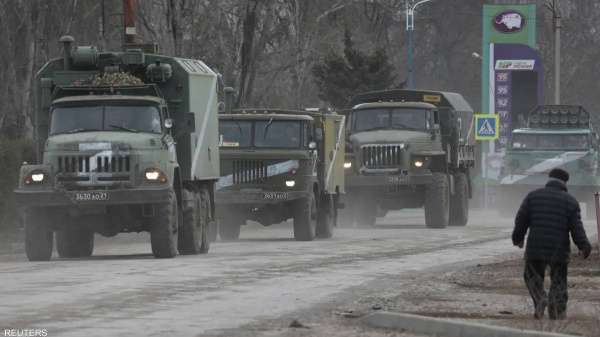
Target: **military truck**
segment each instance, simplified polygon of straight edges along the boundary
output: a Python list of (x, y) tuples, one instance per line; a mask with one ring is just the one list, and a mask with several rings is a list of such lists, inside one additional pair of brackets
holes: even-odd
[(426, 226), (430, 228), (444, 228), (449, 225), (464, 226), (468, 223), (469, 204), (472, 194), (470, 171), (475, 162), (475, 142), (472, 132), (473, 110), (463, 97), (456, 93), (412, 90), (386, 90), (357, 94), (346, 105), (344, 112), (347, 116), (346, 130), (347, 134), (345, 167), (347, 193), (344, 217), (348, 224), (354, 222), (369, 226), (375, 225), (377, 216), (385, 215), (385, 211), (424, 207)]
[(595, 219), (594, 194), (600, 190), (600, 175), (598, 174), (599, 142), (598, 136), (593, 126), (590, 114), (584, 107), (576, 105), (540, 105), (529, 113), (521, 128), (513, 130), (512, 135), (504, 156), (504, 161), (499, 178), (498, 212), (502, 216), (510, 216), (514, 217), (524, 197), (531, 191), (544, 186), (548, 179), (548, 173), (554, 168), (561, 168), (569, 172), (570, 178), (568, 184), (569, 192), (586, 205), (588, 218)]
[(238, 240), (241, 226), (250, 220), (269, 226), (293, 219), (294, 236), (297, 241), (310, 241), (316, 238), (330, 238), (336, 225), (338, 208), (344, 191), (344, 117), (328, 110), (237, 109), (233, 110), (229, 107), (219, 115), (220, 131), (221, 177), (217, 185), (216, 201), (219, 216), (218, 231), (222, 240)]
[(91, 256), (94, 246), (94, 232), (109, 238), (123, 232), (150, 232), (152, 252), (156, 258), (173, 258), (178, 254), (196, 254), (208, 252), (210, 243), (207, 233), (209, 221), (215, 217), (214, 200), (215, 184), (219, 177), (217, 75), (202, 61), (159, 55), (146, 45), (121, 52), (99, 53), (94, 46), (72, 46), (73, 37), (67, 36), (60, 39), (64, 46), (64, 58), (49, 61), (36, 75), (36, 99), (35, 120), (38, 143), (38, 164), (23, 164), (16, 196), (25, 209), (25, 245), (27, 257), (32, 261), (46, 261), (52, 257), (54, 233), (59, 257), (74, 257)]

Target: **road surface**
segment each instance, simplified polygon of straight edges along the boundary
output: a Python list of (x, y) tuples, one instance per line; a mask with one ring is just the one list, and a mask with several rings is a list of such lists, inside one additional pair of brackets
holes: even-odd
[[(425, 228), (422, 211), (407, 212), (391, 212), (373, 228), (335, 228), (333, 239), (308, 242), (294, 242), (291, 224), (283, 224), (265, 228), (255, 223), (243, 228), (240, 240), (233, 242), (214, 242), (208, 255), (178, 256), (174, 259), (153, 259), (147, 234), (122, 234), (110, 239), (98, 237), (94, 256), (86, 259), (58, 259), (56, 252), (51, 262), (28, 262), (23, 254), (0, 256), (0, 329), (45, 329), (48, 336), (222, 336), (334, 335), (345, 329), (361, 329), (339, 323), (340, 312), (352, 313), (351, 307), (360, 305), (361, 298), (392, 290), (399, 280), (406, 280), (422, 271), (459, 267), (464, 264), (493, 259), (515, 250), (510, 241), (512, 221), (499, 218), (495, 212), (472, 211), (467, 227), (434, 230)], [(314, 329), (291, 329), (288, 325), (294, 318)], [(594, 223), (586, 221), (587, 234), (595, 233)], [(362, 331), (359, 335), (387, 335), (383, 332)]]

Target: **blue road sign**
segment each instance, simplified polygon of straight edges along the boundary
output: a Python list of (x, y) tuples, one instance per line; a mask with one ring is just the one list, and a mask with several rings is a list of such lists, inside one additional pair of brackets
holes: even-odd
[(475, 137), (476, 140), (497, 140), (499, 137), (499, 125), (500, 127), (499, 119), (499, 115), (493, 114), (476, 114), (475, 117), (476, 132)]

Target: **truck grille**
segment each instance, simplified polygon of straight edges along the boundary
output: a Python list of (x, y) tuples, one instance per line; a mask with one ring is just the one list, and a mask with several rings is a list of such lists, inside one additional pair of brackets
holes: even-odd
[(364, 145), (362, 148), (362, 163), (364, 167), (372, 169), (377, 169), (397, 167), (401, 164), (401, 153), (402, 145)]
[(232, 164), (233, 181), (234, 184), (255, 183), (262, 183), (267, 176), (267, 168), (263, 161), (249, 160), (234, 160)]
[(57, 159), (57, 173), (88, 173), (92, 172), (105, 173), (130, 173), (131, 169), (131, 160), (129, 156), (59, 156)]

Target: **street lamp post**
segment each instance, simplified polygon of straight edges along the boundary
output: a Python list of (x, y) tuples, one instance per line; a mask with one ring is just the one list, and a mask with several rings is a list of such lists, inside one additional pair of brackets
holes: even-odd
[(416, 7), (420, 4), (431, 1), (432, 0), (423, 0), (416, 3), (410, 8), (407, 2), (407, 27), (408, 35), (409, 43), (408, 41), (409, 65), (409, 76), (408, 81), (409, 89), (413, 89), (413, 77), (412, 54), (412, 33), (414, 25), (414, 11)]

